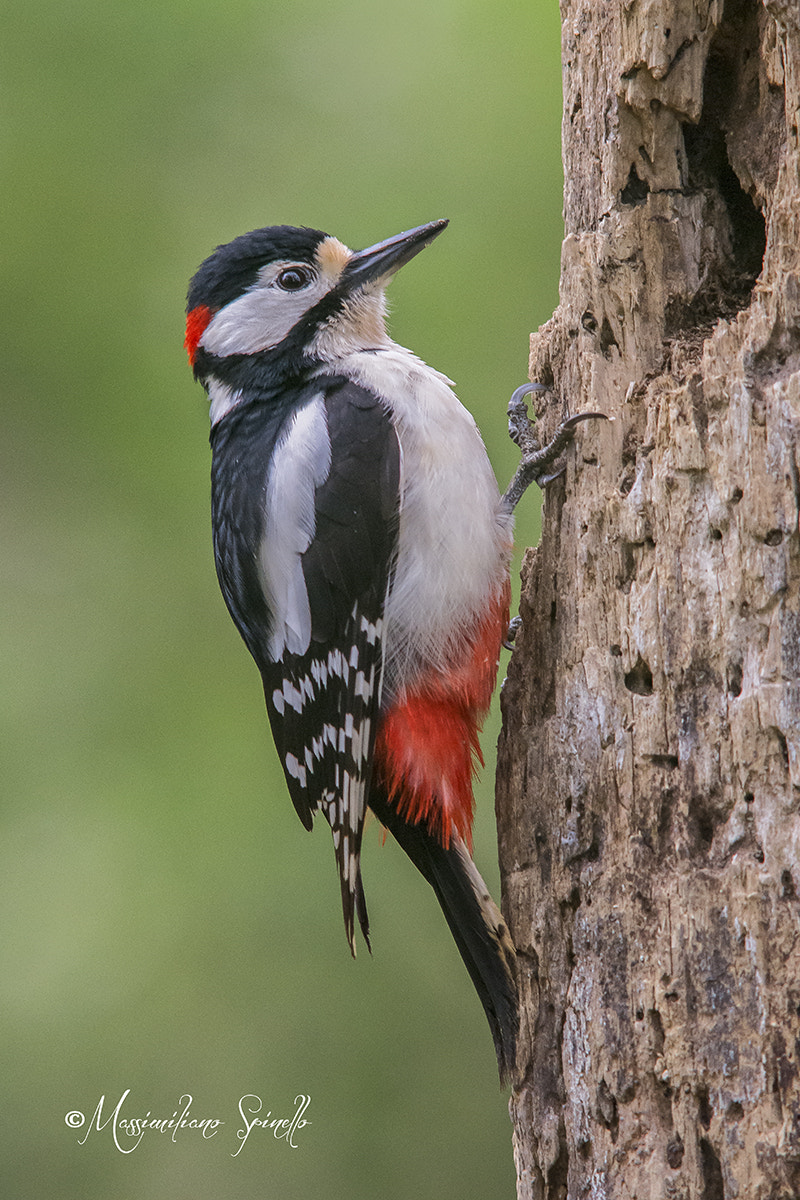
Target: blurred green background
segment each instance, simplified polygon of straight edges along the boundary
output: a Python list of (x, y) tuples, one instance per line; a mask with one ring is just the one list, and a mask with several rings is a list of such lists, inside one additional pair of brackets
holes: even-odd
[[(528, 335), (556, 305), (561, 224), (559, 15), (556, 0), (398, 0), (391, 6), (356, 0), (59, 3), (34, 0), (4, 9), (2, 44), (2, 480), (2, 836), (0, 840), (3, 1196), (73, 1200), (245, 1197), (512, 1197), (515, 1188), (506, 1097), (499, 1091), (488, 1026), (432, 895), (396, 847), (369, 830), (363, 859), (375, 954), (349, 958), (328, 831), (303, 832), (279, 778), (256, 673), (223, 607), (214, 575), (209, 533), (207, 407), (182, 354), (184, 295), (189, 276), (213, 246), (255, 226), (281, 222), (320, 226), (357, 248), (441, 215), (452, 219), (448, 233), (398, 277), (391, 289), (393, 335), (456, 380), (461, 398), (476, 414), (502, 484), (515, 467), (504, 414), (509, 392), (526, 378)], [(68, 1129), (64, 1114), (112, 1107), (130, 1089), (122, 1116), (170, 1118), (184, 1092), (195, 1097), (190, 1115), (226, 1121), (215, 1138), (147, 1133), (133, 1154), (119, 1153), (109, 1134)], [(296, 1149), (256, 1131), (236, 1158), (239, 1099), (253, 1092), (275, 1116), (292, 1115), (296, 1094), (312, 1097)], [(476, 858), (495, 892), (499, 891), (491, 795), (496, 716), (486, 730), (487, 771), (479, 786)], [(518, 542), (536, 540), (536, 501), (525, 500)]]

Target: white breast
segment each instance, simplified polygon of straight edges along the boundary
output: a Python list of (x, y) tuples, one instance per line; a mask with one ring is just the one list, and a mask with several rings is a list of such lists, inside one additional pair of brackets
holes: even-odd
[(506, 575), (511, 545), (512, 516), (500, 508), (497, 483), (476, 424), (450, 388), (450, 380), (401, 347), (391, 342), (388, 347), (349, 355), (337, 364), (342, 373), (384, 398), (396, 426), (402, 454), (402, 494), (397, 568), (386, 606), (384, 648), (388, 679), (407, 685), (422, 671), (434, 667), (444, 668), (501, 587)]

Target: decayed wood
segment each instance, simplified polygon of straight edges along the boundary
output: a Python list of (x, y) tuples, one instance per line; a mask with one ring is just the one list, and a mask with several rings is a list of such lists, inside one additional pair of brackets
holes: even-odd
[(531, 378), (552, 385), (553, 395), (538, 404), (545, 436), (568, 410), (600, 409), (615, 420), (581, 425), (563, 477), (547, 488), (541, 545), (525, 557), (520, 631), (504, 688), (497, 799), (505, 909), (519, 952), (524, 1014), (517, 1078), (511, 1101), (520, 1198), (647, 1197), (758, 1200), (800, 1197), (800, 541), (798, 534), (800, 406), (800, 7), (795, 0), (563, 0), (565, 225), (559, 309), (532, 340)]

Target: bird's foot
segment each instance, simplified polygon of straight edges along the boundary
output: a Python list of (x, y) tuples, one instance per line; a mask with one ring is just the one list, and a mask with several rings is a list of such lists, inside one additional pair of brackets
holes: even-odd
[(521, 615), (517, 615), (510, 619), (505, 638), (502, 644), (506, 650), (513, 651), (517, 635), (523, 623)]
[(575, 415), (562, 422), (551, 441), (542, 448), (534, 432), (534, 423), (529, 416), (525, 397), (530, 393), (550, 390), (541, 384), (529, 383), (516, 389), (510, 399), (508, 408), (510, 437), (521, 450), (521, 460), (516, 472), (503, 497), (504, 504), (512, 511), (532, 482), (543, 488), (564, 472), (563, 465), (548, 474), (548, 470), (555, 465), (562, 453), (572, 440), (576, 426), (582, 421), (590, 419), (609, 419), (604, 413), (588, 412)]

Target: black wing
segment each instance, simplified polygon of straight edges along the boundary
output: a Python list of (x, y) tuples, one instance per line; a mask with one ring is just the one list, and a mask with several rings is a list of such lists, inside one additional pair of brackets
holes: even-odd
[[(383, 611), (396, 545), (399, 498), (400, 454), (396, 432), (383, 402), (370, 392), (340, 378), (318, 388), (316, 400), (324, 389), (324, 404), (317, 404), (315, 419), (326, 420), (330, 462), (314, 490), (313, 535), (300, 557), (310, 619), (310, 640), (299, 652), (288, 649), (288, 637), (277, 659), (269, 646), (279, 615), (270, 604), (269, 557), (259, 570), (252, 529), (247, 539), (251, 552), (235, 554), (239, 581), (232, 590), (243, 596), (239, 611), (262, 611), (254, 629), (251, 616), (244, 622), (229, 599), (229, 606), (261, 670), (270, 721), (292, 800), (304, 825), (310, 829), (314, 810), (321, 809), (331, 826), (340, 879), (346, 932), (353, 950), (355, 914), (368, 941), (368, 925), (360, 873), (360, 850), (381, 692)], [(280, 495), (274, 495), (267, 525), (281, 526)], [(292, 417), (287, 418), (276, 438), (286, 437)], [(262, 488), (258, 503), (262, 505), (271, 490)]]

